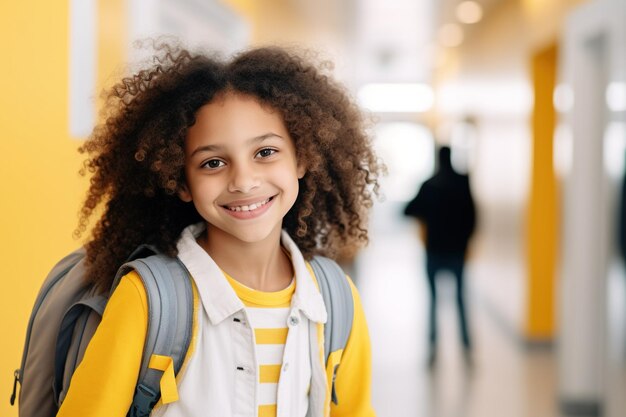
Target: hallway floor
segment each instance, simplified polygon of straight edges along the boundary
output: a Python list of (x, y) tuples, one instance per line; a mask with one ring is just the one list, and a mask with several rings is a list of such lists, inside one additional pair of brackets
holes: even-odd
[[(373, 221), (370, 246), (360, 254), (355, 265), (354, 275), (361, 294), (371, 333), (373, 353), (373, 402), (379, 417), (427, 416), (432, 417), (559, 417), (557, 394), (557, 361), (554, 349), (547, 346), (530, 348), (524, 345), (518, 329), (522, 315), (523, 285), (519, 266), (507, 261), (499, 265), (475, 259), (469, 264), (466, 276), (470, 326), (474, 344), (473, 359), (469, 365), (464, 359), (460, 341), (453, 280), (443, 276), (438, 279), (439, 303), (439, 350), (435, 367), (428, 368), (426, 331), (428, 298), (426, 282), (423, 270), (423, 252), (411, 223), (398, 218), (396, 209), (379, 208)], [(609, 305), (611, 309), (607, 350), (607, 401), (605, 417), (622, 417), (626, 415), (626, 306), (626, 286), (621, 275), (610, 280)]]

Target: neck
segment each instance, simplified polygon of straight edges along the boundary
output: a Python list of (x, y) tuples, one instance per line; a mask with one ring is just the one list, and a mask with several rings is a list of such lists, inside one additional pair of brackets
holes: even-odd
[(281, 230), (278, 228), (262, 241), (251, 243), (239, 240), (234, 237), (208, 225), (206, 230), (197, 240), (198, 244), (207, 252), (220, 268), (237, 281), (246, 286), (256, 290), (270, 292), (282, 290), (289, 285), (294, 274), (290, 259), (281, 248), (280, 241)]

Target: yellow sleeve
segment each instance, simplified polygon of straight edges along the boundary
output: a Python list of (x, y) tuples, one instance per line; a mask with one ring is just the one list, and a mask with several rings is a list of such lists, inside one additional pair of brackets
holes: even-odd
[(374, 417), (375, 413), (371, 404), (371, 349), (369, 335), (364, 313), (359, 295), (353, 283), (349, 279), (354, 302), (354, 315), (351, 333), (342, 356), (336, 377), (335, 388), (339, 404), (331, 403), (330, 416), (335, 417)]
[(67, 395), (57, 415), (61, 417), (125, 417), (130, 407), (135, 389), (141, 364), (144, 343), (147, 331), (147, 300), (145, 290), (138, 274), (134, 271), (123, 277), (107, 304), (102, 320), (88, 346), (83, 359), (73, 375)]

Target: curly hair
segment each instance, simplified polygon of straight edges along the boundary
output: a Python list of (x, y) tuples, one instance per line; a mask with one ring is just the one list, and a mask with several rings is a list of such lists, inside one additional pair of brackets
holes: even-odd
[(340, 86), (324, 73), (328, 66), (316, 66), (295, 53), (276, 47), (258, 48), (243, 52), (228, 60), (191, 52), (177, 46), (163, 44), (156, 47), (153, 64), (116, 84), (107, 92), (103, 123), (96, 127), (91, 137), (78, 151), (89, 154), (80, 175), (91, 173), (90, 186), (79, 216), (79, 224), (75, 233), (79, 238), (86, 229), (89, 219), (96, 213), (102, 213), (86, 246), (89, 280), (103, 290), (109, 289), (117, 269), (139, 244), (149, 244), (172, 257), (177, 254), (176, 243), (184, 227), (203, 220), (192, 204), (183, 202), (177, 195), (184, 185), (184, 144), (187, 131), (195, 122), (196, 111), (225, 91), (251, 96), (279, 112), (294, 142), (298, 161), (306, 161), (307, 172), (300, 182), (298, 198), (283, 220), (283, 226), (298, 245), (306, 260), (317, 254), (332, 256), (348, 248), (360, 247), (367, 243), (367, 212), (378, 189), (378, 178), (383, 168), (373, 153), (360, 111)]

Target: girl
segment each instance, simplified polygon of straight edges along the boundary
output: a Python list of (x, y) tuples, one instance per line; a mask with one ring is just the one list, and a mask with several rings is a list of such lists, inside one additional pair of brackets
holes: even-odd
[[(381, 168), (370, 147), (359, 112), (340, 87), (312, 65), (280, 48), (262, 48), (242, 53), (228, 62), (165, 45), (158, 48), (155, 65), (115, 84), (108, 96), (106, 120), (80, 150), (90, 155), (84, 166), (94, 176), (80, 216), (79, 234), (85, 230), (88, 218), (103, 204), (103, 212), (86, 247), (90, 279), (106, 292), (118, 268), (138, 244), (147, 243), (181, 260), (191, 274), (197, 291), (193, 341), (175, 386), (179, 400), (153, 409), (153, 416), (290, 416), (374, 416), (370, 401), (370, 347), (364, 316), (356, 289), (351, 283), (355, 308), (352, 331), (342, 357), (335, 384), (339, 404), (331, 404), (319, 340), (327, 312), (307, 262), (315, 254), (328, 256), (367, 242), (365, 208), (370, 207)], [(102, 321), (73, 379), (58, 416), (126, 416), (135, 390), (147, 325), (146, 293), (138, 276), (133, 272), (124, 277), (109, 301)], [(312, 328), (318, 340), (310, 339)]]

